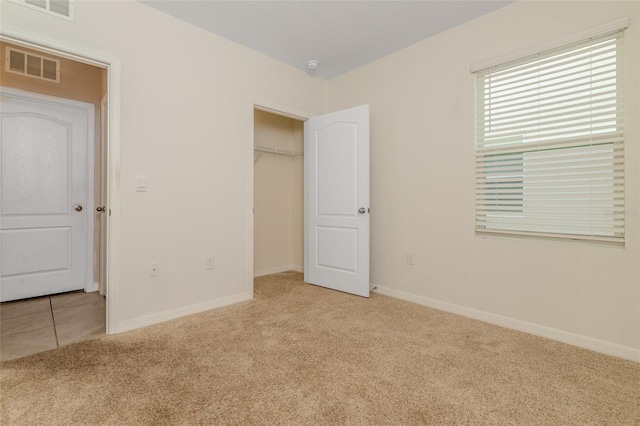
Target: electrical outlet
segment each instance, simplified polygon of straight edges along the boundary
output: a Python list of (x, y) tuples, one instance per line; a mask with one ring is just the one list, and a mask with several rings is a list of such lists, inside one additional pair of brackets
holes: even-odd
[(149, 264), (150, 270), (150, 277), (155, 277), (159, 276), (159, 262), (152, 262)]
[(205, 260), (205, 269), (209, 270), (214, 269), (215, 269), (215, 257), (206, 257)]
[(415, 254), (413, 253), (409, 253), (408, 251), (407, 256), (407, 264), (412, 266), (415, 265)]

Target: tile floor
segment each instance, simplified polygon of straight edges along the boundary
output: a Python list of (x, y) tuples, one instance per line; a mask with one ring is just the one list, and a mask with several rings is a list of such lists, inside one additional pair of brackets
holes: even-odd
[(91, 338), (105, 333), (106, 299), (97, 292), (88, 293), (79, 291), (16, 301), (0, 303), (0, 361), (18, 358)]

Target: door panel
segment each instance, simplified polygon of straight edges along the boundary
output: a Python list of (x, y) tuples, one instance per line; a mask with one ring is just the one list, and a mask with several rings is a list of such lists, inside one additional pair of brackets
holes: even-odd
[(68, 201), (69, 179), (68, 170), (70, 151), (68, 144), (69, 132), (68, 125), (45, 116), (13, 115), (7, 114), (3, 103), (2, 128), (2, 211), (2, 215), (16, 215), (65, 214), (68, 210)]
[(313, 118), (305, 122), (305, 282), (367, 297), (369, 293), (369, 107), (362, 106)]
[[(358, 167), (357, 160), (357, 123), (351, 123), (337, 122), (316, 131), (316, 142), (317, 160), (316, 169), (318, 173), (317, 183), (318, 203), (318, 215), (327, 216), (354, 216), (357, 209), (357, 171)], [(318, 167), (321, 165), (332, 165), (329, 167)]]
[(333, 226), (317, 226), (317, 265), (320, 267), (357, 273), (358, 269), (357, 263), (358, 239), (358, 230), (353, 228), (345, 228)]
[(68, 270), (71, 266), (70, 254), (71, 250), (71, 227), (57, 227), (55, 228), (42, 228), (3, 230), (2, 239), (2, 246), (3, 276), (34, 273), (44, 273), (54, 271)]
[[(5, 301), (86, 288), (87, 281), (87, 214), (91, 212), (92, 203), (87, 198), (87, 147), (91, 139), (93, 113), (91, 105), (28, 95), (3, 89), (1, 100), (0, 129), (0, 185), (2, 193), (0, 200), (0, 273), (2, 280), (0, 287), (0, 300)], [(83, 206), (81, 211), (76, 211), (75, 206)]]

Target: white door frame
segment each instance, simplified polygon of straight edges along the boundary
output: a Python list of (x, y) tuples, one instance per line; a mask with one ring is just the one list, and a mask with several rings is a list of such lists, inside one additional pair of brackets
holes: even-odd
[(107, 225), (107, 301), (106, 330), (107, 334), (114, 334), (119, 332), (120, 326), (119, 309), (119, 269), (120, 213), (120, 181), (118, 172), (120, 168), (120, 128), (121, 84), (121, 60), (91, 51), (86, 51), (75, 47), (4, 27), (0, 31), (0, 38), (4, 41), (35, 49), (106, 69), (108, 77), (108, 94), (109, 116), (108, 143), (107, 198), (109, 214), (109, 219)]
[(85, 164), (85, 192), (86, 226), (86, 249), (85, 256), (86, 270), (84, 280), (84, 290), (88, 292), (97, 291), (93, 278), (94, 276), (94, 231), (94, 174), (95, 158), (94, 154), (95, 144), (95, 106), (90, 103), (50, 96), (2, 86), (1, 88), (2, 94), (14, 98), (43, 103), (47, 105), (57, 105), (86, 111), (88, 120), (87, 127), (87, 141)]
[(249, 131), (247, 149), (247, 166), (248, 186), (247, 190), (248, 196), (247, 208), (248, 226), (248, 239), (247, 244), (248, 248), (247, 259), (247, 292), (252, 300), (254, 296), (253, 289), (254, 273), (254, 260), (253, 256), (254, 250), (254, 167), (254, 109), (301, 121), (306, 121), (315, 115), (309, 113), (268, 101), (260, 99), (252, 99), (249, 101), (248, 114), (248, 127)]

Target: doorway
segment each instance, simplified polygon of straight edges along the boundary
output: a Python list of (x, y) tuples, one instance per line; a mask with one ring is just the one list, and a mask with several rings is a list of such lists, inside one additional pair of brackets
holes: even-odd
[[(248, 264), (251, 275), (249, 294), (253, 297), (253, 277), (291, 270), (303, 270), (305, 282), (368, 298), (370, 293), (369, 268), (369, 187), (369, 143), (369, 105), (363, 105), (308, 118), (302, 119), (300, 115), (280, 114), (278, 110), (258, 107), (255, 103), (252, 111), (253, 145), (253, 160), (250, 202), (253, 207), (249, 227), (251, 253)], [(265, 153), (275, 157), (302, 157), (303, 151), (295, 151), (300, 145), (304, 151), (304, 160), (292, 165), (287, 161), (277, 160), (258, 168), (257, 164)], [(286, 265), (287, 260), (300, 261), (302, 265), (293, 263)]]
[(304, 272), (304, 220), (303, 215), (304, 199), (303, 149), (304, 141), (304, 123), (301, 119), (289, 117), (272, 112), (254, 109), (254, 127), (253, 206), (254, 210), (253, 221), (253, 276), (257, 277), (287, 271)]
[[(54, 82), (6, 71), (6, 67), (2, 67), (2, 86), (35, 97), (42, 95), (51, 99), (61, 99), (72, 104), (91, 106), (91, 121), (95, 124), (91, 145), (86, 147), (91, 167), (87, 168), (86, 182), (89, 189), (85, 205), (75, 206), (75, 212), (84, 207), (88, 219), (87, 240), (91, 242), (83, 248), (88, 267), (82, 281), (81, 291), (68, 292), (54, 296), (46, 296), (27, 299), (24, 303), (10, 302), (2, 305), (3, 322), (26, 322), (26, 328), (39, 327), (37, 323), (46, 317), (44, 306), (50, 306), (49, 318), (58, 316), (58, 324), (54, 325), (54, 334), (60, 337), (57, 346), (97, 334), (103, 334), (108, 331), (106, 302), (107, 288), (106, 276), (107, 262), (107, 223), (109, 219), (107, 206), (109, 173), (108, 166), (108, 125), (106, 113), (109, 83), (109, 65), (88, 60), (82, 61), (63, 52), (47, 48), (14, 38), (2, 36), (0, 47), (2, 52), (1, 64), (5, 64), (5, 56), (10, 54), (10, 49), (28, 54), (30, 60), (35, 57), (45, 57), (50, 65), (52, 59), (59, 63), (59, 79)], [(77, 324), (85, 322), (87, 326), (78, 333), (65, 334), (64, 325), (71, 322)], [(23, 353), (22, 348), (16, 348), (14, 344), (5, 345), (5, 331), (3, 326), (3, 347), (11, 346), (12, 352)], [(76, 289), (63, 286), (49, 290), (53, 294)], [(47, 349), (26, 339), (23, 346), (31, 345), (35, 348)], [(69, 316), (75, 308), (81, 317), (71, 320)], [(41, 294), (25, 294), (20, 297), (42, 296), (49, 291), (41, 291)], [(24, 318), (19, 319), (22, 305), (27, 305)], [(101, 325), (96, 325), (96, 309), (99, 313)], [(43, 307), (32, 314), (30, 308)], [(92, 315), (86, 315), (88, 308), (92, 310)], [(23, 324), (16, 329), (24, 328)], [(26, 317), (34, 314), (33, 318)]]

